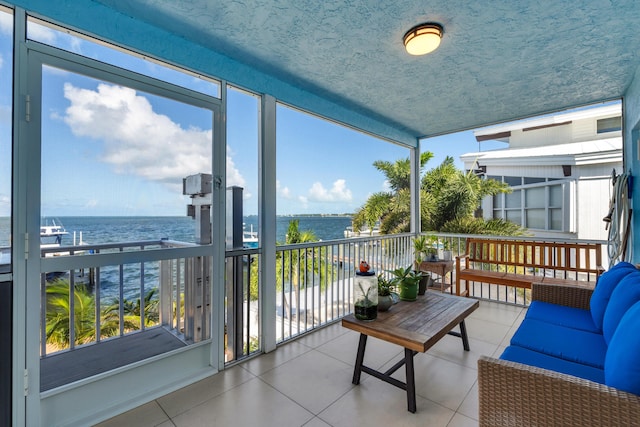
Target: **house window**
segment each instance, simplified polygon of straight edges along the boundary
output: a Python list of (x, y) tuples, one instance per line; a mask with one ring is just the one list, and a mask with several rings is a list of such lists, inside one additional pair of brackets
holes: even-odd
[[(513, 186), (511, 194), (499, 194), (493, 197), (493, 218), (505, 219), (527, 228), (541, 230), (568, 231), (568, 222), (565, 218), (569, 210), (568, 202), (569, 198), (570, 186), (568, 181), (560, 181), (556, 179), (549, 179), (529, 178), (523, 177), (521, 181), (529, 184)], [(511, 182), (516, 182), (515, 177), (509, 177)], [(503, 177), (505, 183), (507, 177)]]
[(597, 120), (597, 134), (606, 133), (610, 132), (621, 131), (622, 125), (621, 116), (617, 116), (615, 117), (601, 119)]

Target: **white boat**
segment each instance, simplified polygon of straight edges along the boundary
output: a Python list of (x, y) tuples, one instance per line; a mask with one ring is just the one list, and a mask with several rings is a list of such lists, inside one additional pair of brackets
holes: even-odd
[(377, 224), (373, 229), (369, 228), (364, 228), (359, 231), (354, 231), (353, 226), (348, 226), (344, 231), (344, 237), (346, 238), (361, 237), (365, 237), (376, 236), (380, 235), (380, 229)]
[(64, 228), (61, 224), (56, 224), (56, 222), (52, 220), (52, 225), (44, 225), (40, 227), (40, 232), (41, 248), (46, 249), (56, 247), (60, 247), (62, 243), (62, 237), (69, 234)]
[[(59, 221), (51, 220), (50, 224), (41, 225), (40, 230), (40, 237), (41, 249), (49, 249), (61, 247), (63, 237), (70, 234)], [(81, 231), (79, 235), (79, 242), (76, 241), (76, 234), (74, 231), (73, 236), (73, 246), (80, 245), (84, 245), (82, 233)], [(47, 252), (44, 256), (56, 256), (69, 255), (69, 252)], [(74, 253), (78, 254), (82, 252), (75, 251)]]
[(243, 246), (246, 248), (257, 248), (259, 244), (258, 233), (253, 230), (253, 224), (250, 225), (250, 230), (247, 230), (244, 228), (245, 224), (243, 224)]

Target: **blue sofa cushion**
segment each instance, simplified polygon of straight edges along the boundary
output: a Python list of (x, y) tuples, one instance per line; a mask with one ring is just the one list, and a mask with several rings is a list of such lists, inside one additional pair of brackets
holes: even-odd
[(613, 290), (625, 276), (637, 270), (634, 265), (626, 262), (620, 262), (599, 277), (595, 288), (590, 300), (590, 308), (594, 323), (599, 330), (602, 330), (605, 311)]
[(637, 302), (625, 313), (616, 330), (612, 338), (606, 355), (604, 372), (605, 378), (605, 384), (628, 392), (640, 395), (640, 365), (638, 362), (638, 356), (640, 353), (640, 328), (640, 302)]
[(587, 310), (550, 303), (542, 301), (532, 301), (527, 311), (525, 319), (535, 319), (544, 321), (558, 325), (591, 332), (596, 333), (603, 333), (594, 323), (591, 311)]
[(605, 383), (605, 371), (594, 367), (565, 360), (517, 346), (512, 345), (506, 348), (500, 358), (501, 359), (521, 363), (570, 375), (589, 380), (603, 384)]
[(620, 321), (628, 309), (636, 302), (640, 301), (640, 272), (629, 274), (623, 278), (613, 291), (605, 312), (603, 324), (603, 333), (606, 343), (609, 344)]
[(511, 340), (511, 344), (576, 363), (585, 364), (603, 370), (607, 348), (603, 335), (562, 326), (534, 319), (524, 319)]

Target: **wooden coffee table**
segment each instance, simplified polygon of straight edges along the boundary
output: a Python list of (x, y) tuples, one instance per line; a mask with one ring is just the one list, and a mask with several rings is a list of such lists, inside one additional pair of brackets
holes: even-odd
[[(419, 296), (415, 302), (399, 302), (386, 312), (379, 312), (376, 320), (370, 321), (357, 320), (353, 314), (347, 316), (342, 319), (342, 326), (360, 333), (360, 337), (352, 383), (357, 385), (360, 381), (361, 372), (365, 372), (406, 391), (409, 412), (415, 413), (416, 409), (415, 383), (413, 357), (419, 352), (425, 352), (447, 334), (461, 337), (464, 351), (469, 351), (469, 344), (464, 319), (479, 307), (479, 302), (473, 299), (444, 294), (433, 291), (427, 291), (424, 296)], [(366, 344), (368, 335), (404, 347), (405, 351), (404, 358), (383, 373), (363, 365)], [(406, 370), (406, 383), (390, 376), (404, 365)], [(459, 325), (460, 333), (451, 330)]]

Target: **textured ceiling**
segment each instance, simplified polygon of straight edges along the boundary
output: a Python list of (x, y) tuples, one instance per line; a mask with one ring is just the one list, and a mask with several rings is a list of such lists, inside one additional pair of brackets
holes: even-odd
[[(298, 87), (380, 120), (418, 137), (452, 132), (623, 96), (640, 62), (640, 2), (633, 0), (608, 1), (604, 0), (549, 1), (513, 0), (400, 0), (388, 2), (377, 0), (344, 1), (328, 0), (267, 0), (223, 1), (201, 0), (95, 0), (122, 14), (161, 28)], [(428, 56), (412, 57), (403, 50), (402, 36), (411, 26), (426, 21), (436, 21), (444, 26), (445, 34), (438, 50)]]

